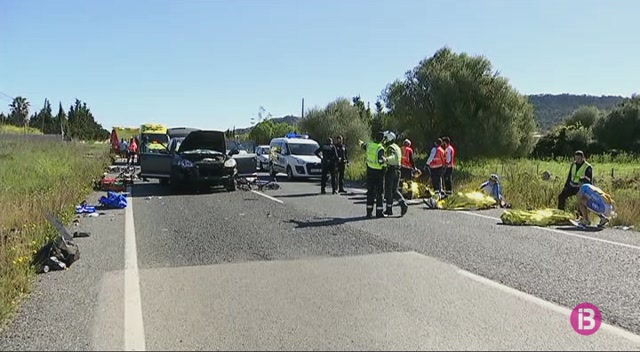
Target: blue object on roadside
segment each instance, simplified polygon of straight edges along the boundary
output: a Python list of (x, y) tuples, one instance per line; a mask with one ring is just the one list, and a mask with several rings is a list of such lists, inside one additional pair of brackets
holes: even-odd
[(128, 204), (127, 200), (126, 195), (118, 193), (111, 191), (107, 192), (107, 197), (103, 196), (99, 199), (99, 203), (106, 208), (113, 209), (121, 209), (126, 208)]
[(79, 214), (92, 213), (96, 212), (96, 208), (94, 206), (90, 206), (85, 204), (81, 204), (83, 205), (76, 206), (76, 214)]

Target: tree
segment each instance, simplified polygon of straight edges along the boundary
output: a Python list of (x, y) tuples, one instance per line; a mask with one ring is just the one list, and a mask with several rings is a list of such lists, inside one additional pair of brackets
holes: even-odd
[(404, 80), (398, 80), (387, 86), (382, 95), (389, 112), (392, 123), (400, 133), (411, 137), (420, 145), (429, 147), (437, 137), (445, 135), (450, 136), (460, 155), (493, 157), (522, 156), (529, 154), (533, 145), (533, 134), (535, 130), (535, 120), (533, 108), (527, 99), (510, 86), (507, 80), (494, 71), (489, 60), (481, 56), (470, 56), (464, 53), (458, 55), (446, 47), (439, 50), (430, 58), (423, 60), (412, 70), (407, 72)]
[(602, 115), (602, 111), (594, 106), (583, 106), (574, 111), (570, 116), (565, 119), (564, 124), (568, 126), (576, 126), (580, 125), (586, 128), (591, 128), (595, 123)]
[(23, 97), (19, 96), (14, 98), (11, 104), (9, 105), (10, 109), (10, 113), (8, 123), (17, 126), (22, 126), (27, 127), (29, 120), (29, 110), (30, 104), (28, 100)]
[(256, 143), (260, 145), (261, 144), (269, 144), (272, 139), (278, 137), (282, 137), (290, 132), (298, 132), (296, 127), (287, 123), (275, 123), (270, 119), (266, 119), (255, 126), (251, 130), (248, 137)]
[(613, 110), (603, 118), (598, 120), (593, 127), (594, 134), (597, 140), (607, 148), (631, 152), (640, 152), (640, 97), (634, 97)]
[(95, 120), (92, 113), (85, 102), (76, 99), (75, 104), (70, 107), (68, 115), (68, 128), (70, 137), (85, 140), (103, 140), (109, 138), (110, 133), (106, 130), (98, 123)]
[(298, 123), (299, 129), (309, 134), (312, 138), (321, 143), (330, 137), (334, 138), (341, 134), (344, 138), (344, 141), (351, 150), (358, 150), (357, 145), (358, 140), (369, 141), (371, 132), (369, 122), (362, 119), (360, 113), (361, 109), (346, 98), (340, 98), (330, 103), (324, 108), (320, 108), (316, 107), (308, 111), (305, 115)]
[(68, 133), (67, 118), (61, 102), (59, 102), (59, 110), (57, 114), (53, 119), (52, 126), (53, 133), (58, 134), (65, 135), (63, 134)]
[(49, 100), (45, 99), (43, 107), (31, 120), (30, 123), (33, 127), (40, 129), (43, 133), (48, 134), (57, 134), (59, 131), (59, 126), (56, 130), (54, 123), (51, 106)]

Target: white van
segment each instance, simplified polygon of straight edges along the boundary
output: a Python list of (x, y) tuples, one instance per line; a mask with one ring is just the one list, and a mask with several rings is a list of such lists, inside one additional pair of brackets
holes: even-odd
[(278, 173), (286, 173), (288, 179), (303, 178), (313, 178), (321, 176), (321, 159), (314, 154), (320, 147), (317, 142), (305, 136), (300, 136), (296, 134), (289, 134), (285, 137), (272, 139), (270, 143), (271, 156), (269, 166), (270, 175), (274, 176)]

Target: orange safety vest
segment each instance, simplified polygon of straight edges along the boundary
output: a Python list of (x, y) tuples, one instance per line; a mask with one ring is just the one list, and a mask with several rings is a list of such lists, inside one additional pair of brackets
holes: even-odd
[(429, 166), (431, 168), (438, 168), (444, 166), (446, 160), (445, 157), (445, 152), (443, 148), (442, 147), (438, 147), (436, 151), (436, 154)]
[[(447, 148), (447, 150), (450, 150), (451, 154), (451, 162), (450, 167), (456, 166), (455, 165), (455, 150), (450, 144)], [(445, 163), (446, 161), (446, 153), (445, 155)]]
[(402, 152), (401, 167), (411, 169), (413, 166), (411, 162), (411, 158), (410, 157), (413, 151), (410, 147), (403, 146), (402, 148)]

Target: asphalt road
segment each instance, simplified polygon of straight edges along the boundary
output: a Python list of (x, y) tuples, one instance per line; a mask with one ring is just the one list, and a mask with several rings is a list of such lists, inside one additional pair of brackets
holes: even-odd
[[(153, 182), (136, 184), (132, 189), (132, 207), (108, 212), (100, 217), (80, 219), (80, 228), (93, 232), (91, 237), (78, 240), (83, 257), (67, 271), (41, 275), (34, 295), (24, 303), (14, 322), (0, 334), (0, 350), (85, 350), (89, 349), (126, 350), (310, 350), (640, 350), (640, 323), (639, 266), (640, 242), (636, 233), (610, 230), (595, 233), (497, 225), (498, 211), (475, 213), (427, 210), (421, 205), (412, 206), (404, 218), (364, 219), (364, 195), (357, 189), (346, 195), (320, 195), (314, 182), (282, 182), (278, 191), (170, 195), (165, 188)], [(593, 336), (582, 336), (572, 330), (568, 312), (580, 302), (591, 302), (601, 310), (605, 324)]]

